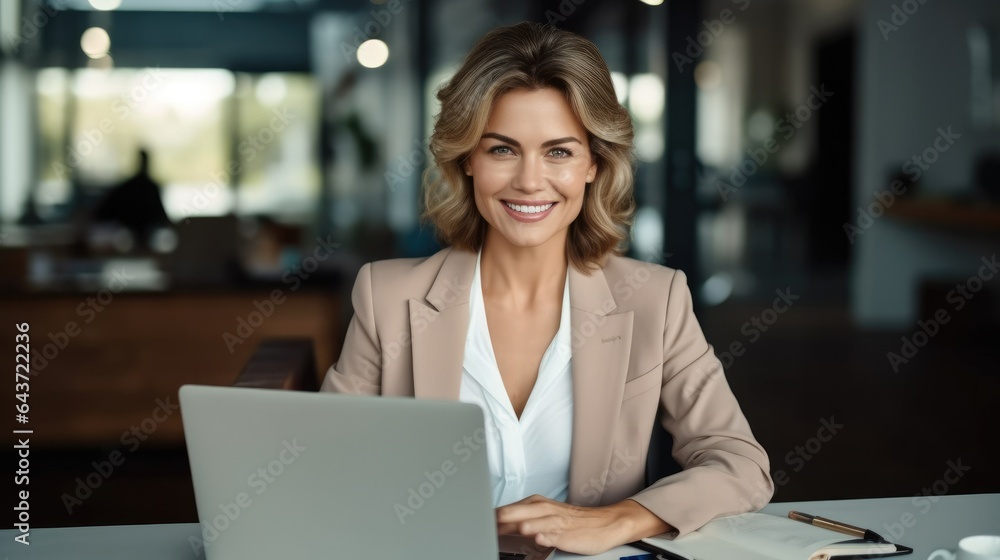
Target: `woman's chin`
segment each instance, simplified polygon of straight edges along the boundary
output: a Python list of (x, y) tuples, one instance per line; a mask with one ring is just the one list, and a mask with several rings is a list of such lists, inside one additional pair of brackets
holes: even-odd
[(512, 233), (501, 233), (507, 245), (520, 248), (533, 248), (542, 246), (554, 241), (556, 235), (552, 234), (539, 234), (541, 233), (524, 234), (520, 232)]

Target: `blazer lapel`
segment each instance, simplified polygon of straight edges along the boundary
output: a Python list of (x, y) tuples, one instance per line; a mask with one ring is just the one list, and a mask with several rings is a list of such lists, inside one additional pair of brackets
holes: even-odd
[(612, 458), (614, 435), (621, 407), (621, 400), (629, 363), (634, 312), (612, 313), (617, 307), (602, 270), (597, 270), (586, 276), (570, 266), (571, 323), (572, 327), (573, 427), (568, 498), (569, 503), (580, 505), (599, 505), (608, 476), (607, 470)]
[(470, 290), (477, 254), (451, 248), (423, 302), (409, 298), (410, 332), (412, 343), (412, 356), (414, 396), (420, 398), (435, 398), (445, 400), (457, 400), (459, 396), (465, 343), (468, 327)]

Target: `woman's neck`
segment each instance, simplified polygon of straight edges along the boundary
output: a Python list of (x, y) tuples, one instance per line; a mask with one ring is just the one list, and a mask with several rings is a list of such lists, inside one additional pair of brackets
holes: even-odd
[(499, 305), (511, 311), (536, 309), (540, 303), (550, 304), (561, 301), (568, 271), (568, 263), (565, 246), (565, 236), (553, 238), (541, 245), (532, 247), (521, 247), (512, 245), (500, 235), (487, 235), (482, 249), (480, 273), (484, 299), (495, 305)]

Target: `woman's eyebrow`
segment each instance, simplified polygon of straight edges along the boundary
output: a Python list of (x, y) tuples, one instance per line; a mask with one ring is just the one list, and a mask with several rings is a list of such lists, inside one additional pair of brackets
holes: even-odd
[[(520, 148), (521, 146), (519, 142), (511, 138), (495, 132), (488, 132), (483, 134), (482, 138), (493, 138), (510, 144), (516, 147)], [(561, 138), (549, 140), (542, 143), (541, 147), (545, 148), (549, 146), (570, 142), (574, 142), (582, 144), (577, 138), (570, 136)]]

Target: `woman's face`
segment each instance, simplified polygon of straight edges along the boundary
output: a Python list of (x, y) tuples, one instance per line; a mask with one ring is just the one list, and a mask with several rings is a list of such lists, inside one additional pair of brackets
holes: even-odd
[(594, 180), (598, 169), (589, 150), (587, 131), (576, 117), (562, 93), (551, 88), (530, 91), (521, 89), (508, 92), (499, 98), (492, 111), (481, 139), (464, 164), (465, 173), (473, 178), (475, 201), (479, 212), (490, 225), (487, 237), (499, 234), (512, 246), (535, 247), (550, 241), (564, 245), (569, 226), (582, 210), (585, 184)]

